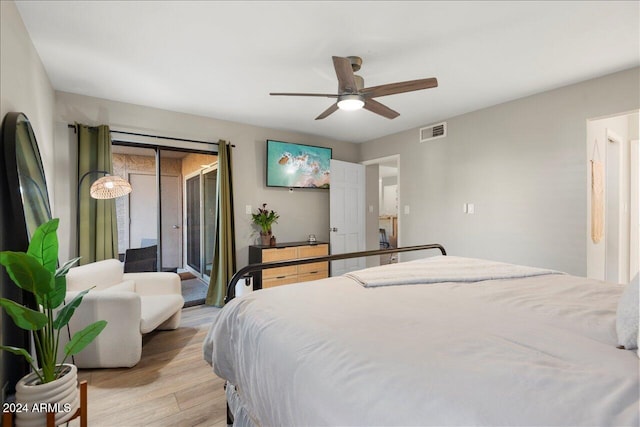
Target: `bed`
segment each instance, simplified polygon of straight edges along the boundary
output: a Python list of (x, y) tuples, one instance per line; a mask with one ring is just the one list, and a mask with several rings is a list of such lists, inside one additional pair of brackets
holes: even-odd
[(216, 374), (227, 381), (227, 400), (236, 425), (282, 426), (326, 425), (357, 426), (392, 425), (453, 426), (637, 426), (639, 422), (639, 359), (634, 350), (617, 349), (616, 309), (625, 286), (595, 281), (553, 271), (465, 258), (440, 256), (364, 270), (344, 276), (262, 290), (232, 300), (220, 312), (204, 343), (204, 355)]

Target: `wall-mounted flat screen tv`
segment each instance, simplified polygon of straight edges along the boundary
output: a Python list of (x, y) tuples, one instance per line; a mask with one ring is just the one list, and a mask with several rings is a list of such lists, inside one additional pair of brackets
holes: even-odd
[(267, 140), (267, 163), (266, 168), (267, 186), (272, 187), (301, 188), (317, 188), (328, 189), (330, 185), (330, 162), (332, 155), (332, 149), (328, 148), (305, 145), (272, 140)]

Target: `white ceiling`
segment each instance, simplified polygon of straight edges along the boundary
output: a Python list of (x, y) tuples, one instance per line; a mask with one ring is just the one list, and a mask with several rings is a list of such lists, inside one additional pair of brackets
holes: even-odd
[[(55, 89), (57, 90), (268, 127), (319, 135), (345, 141), (360, 142), (435, 122), (470, 111), (640, 65), (640, 3), (636, 1), (521, 1), (467, 2), (371, 1), (340, 2), (208, 1), (16, 1), (17, 6)], [(439, 88), (376, 98), (402, 115), (392, 121), (362, 109), (354, 112), (338, 111), (323, 121), (313, 120), (333, 102), (327, 98), (270, 97), (272, 91), (333, 93), (337, 90), (337, 83), (330, 56), (358, 55), (364, 59), (360, 73), (367, 86), (437, 76)]]

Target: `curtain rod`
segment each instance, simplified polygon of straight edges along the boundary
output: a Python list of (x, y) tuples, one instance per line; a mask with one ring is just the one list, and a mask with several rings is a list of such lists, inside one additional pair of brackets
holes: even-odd
[[(116, 133), (130, 135), (138, 136), (155, 138), (160, 139), (180, 141), (187, 142), (191, 142), (212, 145), (220, 145), (216, 142), (211, 142), (203, 141), (188, 139), (173, 137), (169, 137), (157, 135), (145, 134), (132, 132), (113, 130), (110, 129), (110, 133)], [(73, 128), (75, 133), (76, 125), (72, 124), (68, 124), (68, 128)], [(235, 148), (235, 145), (231, 145), (231, 147)]]

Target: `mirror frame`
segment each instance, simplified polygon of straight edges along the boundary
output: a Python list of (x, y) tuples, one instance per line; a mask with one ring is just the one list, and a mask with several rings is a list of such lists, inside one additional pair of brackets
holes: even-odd
[[(36, 164), (40, 171), (44, 188), (38, 188), (46, 194), (47, 213), (50, 218), (49, 198), (42, 161), (34, 132), (26, 115), (19, 112), (10, 112), (3, 118), (0, 157), (0, 164), (3, 170), (0, 174), (0, 200), (2, 204), (0, 211), (0, 251), (27, 251), (29, 242), (29, 235), (21, 191), (18, 157), (20, 147), (17, 143), (18, 134), (17, 127), (21, 121), (26, 121), (28, 125), (29, 144), (30, 152), (20, 154), (35, 157)], [(15, 393), (15, 385), (19, 379), (30, 371), (30, 367), (24, 358), (2, 351), (0, 369), (0, 387), (3, 387), (3, 396)], [(30, 350), (30, 333), (17, 327), (3, 309), (2, 309), (0, 340), (4, 345), (12, 345)], [(35, 309), (37, 303), (32, 295), (23, 291), (12, 283), (3, 267), (0, 276), (0, 296), (26, 305)]]

